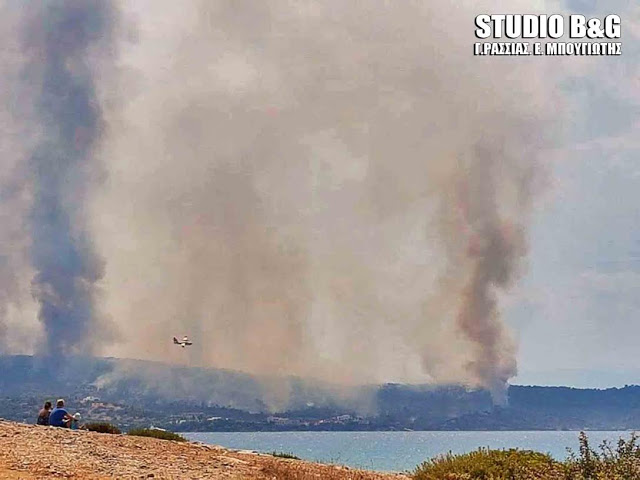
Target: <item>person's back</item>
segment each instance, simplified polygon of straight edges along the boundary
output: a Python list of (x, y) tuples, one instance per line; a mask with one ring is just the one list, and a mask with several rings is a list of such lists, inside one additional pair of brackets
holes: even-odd
[(37, 422), (38, 425), (45, 425), (43, 426), (49, 425), (49, 419), (52, 405), (51, 402), (47, 401), (48, 402), (45, 402), (44, 406), (40, 411), (38, 415)]
[(64, 419), (69, 413), (63, 407), (59, 407), (61, 408), (55, 407), (50, 414), (49, 419), (49, 425), (54, 426), (62, 427), (66, 426)]
[(61, 398), (56, 404), (56, 408), (50, 413), (49, 420), (49, 425), (59, 427), (68, 427), (68, 421), (70, 417), (68, 413), (64, 407), (64, 402)]
[(49, 425), (49, 418), (50, 412), (44, 408), (40, 410), (40, 411), (37, 418), (37, 425), (45, 425), (43, 426)]

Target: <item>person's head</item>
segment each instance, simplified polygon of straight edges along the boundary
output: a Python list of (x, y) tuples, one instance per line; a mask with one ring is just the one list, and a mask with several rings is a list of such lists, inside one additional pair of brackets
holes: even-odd
[(65, 403), (63, 399), (58, 399), (56, 403), (56, 408), (63, 408)]
[(52, 403), (50, 401), (46, 401), (44, 405), (44, 409), (47, 410), (51, 410), (52, 406)]

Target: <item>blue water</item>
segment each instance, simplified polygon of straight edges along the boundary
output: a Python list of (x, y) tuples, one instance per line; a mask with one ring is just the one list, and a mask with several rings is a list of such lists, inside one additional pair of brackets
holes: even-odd
[[(417, 465), (430, 458), (447, 452), (462, 453), (471, 451), (480, 447), (529, 449), (549, 453), (557, 459), (564, 459), (567, 455), (567, 447), (578, 450), (578, 432), (554, 431), (513, 432), (509, 431), (487, 432), (455, 432), (237, 432), (189, 433), (184, 435), (191, 440), (233, 448), (269, 452), (277, 451), (290, 453), (307, 460), (346, 465), (359, 468), (383, 471), (400, 471), (413, 470)], [(605, 439), (614, 442), (621, 437), (629, 438), (629, 432), (587, 432), (591, 443), (595, 448)]]

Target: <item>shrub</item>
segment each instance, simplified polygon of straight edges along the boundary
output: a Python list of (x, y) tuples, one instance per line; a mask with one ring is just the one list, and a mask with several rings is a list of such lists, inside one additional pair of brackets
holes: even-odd
[(270, 453), (272, 454), (271, 455), (275, 457), (283, 458), (288, 459), (300, 460), (301, 459), (293, 454), (294, 453), (280, 452), (275, 451)]
[(476, 451), (459, 455), (450, 453), (436, 457), (418, 467), (414, 473), (415, 480), (529, 480), (540, 479), (559, 480), (564, 478), (562, 465), (554, 460), (548, 455), (532, 451), (514, 449), (506, 450), (492, 450), (483, 448)]
[(574, 480), (592, 479), (613, 480), (637, 480), (640, 476), (640, 447), (637, 434), (632, 433), (628, 441), (620, 437), (615, 447), (606, 441), (599, 446), (598, 451), (591, 447), (585, 433), (581, 432), (579, 438), (579, 457), (572, 452), (565, 462), (565, 474), (567, 479)]
[(621, 438), (615, 446), (605, 441), (596, 450), (590, 445), (586, 435), (582, 431), (579, 436), (579, 450), (577, 454), (570, 451), (569, 458), (562, 462), (554, 461), (550, 456), (536, 452), (519, 450), (496, 450), (482, 449), (467, 454), (457, 455), (449, 454), (437, 457), (419, 466), (414, 473), (414, 480), (591, 480), (640, 480), (640, 447), (638, 437), (635, 433), (627, 440)]
[(95, 432), (113, 434), (121, 434), (120, 429), (116, 426), (107, 422), (94, 422), (90, 423), (85, 423), (83, 426), (84, 429)]
[(173, 432), (163, 430), (139, 428), (140, 429), (133, 429), (128, 432), (128, 435), (157, 438), (165, 440), (169, 440), (181, 442), (186, 442), (187, 440), (182, 436)]

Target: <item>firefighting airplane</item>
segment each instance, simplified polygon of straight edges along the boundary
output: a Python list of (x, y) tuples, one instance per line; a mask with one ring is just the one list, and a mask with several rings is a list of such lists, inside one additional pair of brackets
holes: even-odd
[(183, 349), (184, 347), (193, 345), (194, 344), (190, 341), (189, 340), (186, 334), (180, 342), (174, 335), (173, 339), (173, 343), (176, 345), (180, 345)]

